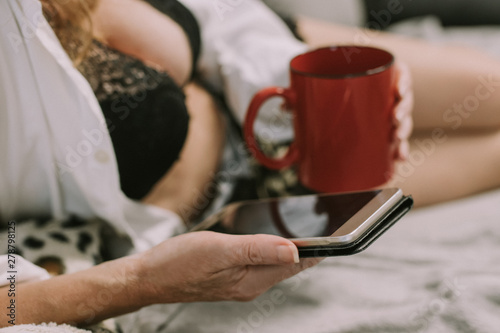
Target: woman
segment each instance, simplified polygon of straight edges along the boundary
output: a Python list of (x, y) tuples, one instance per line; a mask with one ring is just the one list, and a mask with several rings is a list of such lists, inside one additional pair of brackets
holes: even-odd
[[(134, 310), (147, 304), (228, 299), (250, 299), (277, 282), (315, 263), (311, 260), (295, 264), (297, 250), (289, 241), (274, 237), (263, 236), (241, 237), (204, 233), (184, 235), (172, 238), (145, 252), (105, 263), (84, 271), (39, 282), (32, 282), (18, 285), (18, 291), (30, 299), (30, 304), (19, 304), (17, 322), (39, 322), (47, 320), (87, 324)], [(103, 0), (94, 11), (95, 38), (110, 46), (170, 73), (175, 83), (182, 86), (190, 76), (193, 55), (189, 52), (189, 42), (183, 32), (174, 22), (144, 3), (133, 0), (121, 1), (118, 6), (111, 0)], [(189, 86), (185, 88), (187, 109), (190, 113), (189, 130), (178, 161), (174, 162), (169, 172), (142, 199), (146, 202), (182, 214), (179, 208), (185, 205), (193, 206), (202, 191), (192, 191), (192, 188), (205, 188), (218, 166), (222, 139), (216, 134), (222, 126), (215, 105), (209, 96), (197, 86)], [(419, 72), (415, 72), (417, 98), (429, 78), (434, 79), (438, 76), (432, 71), (425, 71), (429, 63), (423, 64), (421, 57), (411, 57), (404, 53), (424, 47), (445, 56), (450, 52), (412, 41), (400, 41), (394, 37), (378, 36), (370, 39), (378, 44), (384, 44), (412, 66), (421, 64), (428, 77), (424, 79)], [(301, 18), (298, 22), (299, 31), (311, 45), (317, 45), (346, 42), (352, 31), (319, 23)], [(98, 307), (86, 305), (89, 290), (95, 295), (105, 290), (115, 291), (106, 307)], [(456, 195), (453, 188), (436, 196), (433, 201), (449, 199)], [(421, 115), (421, 125), (435, 126), (431, 114)], [(450, 92), (459, 93), (467, 90), (462, 83), (454, 82)], [(445, 68), (439, 63), (441, 77), (448, 82), (451, 68)], [(452, 138), (436, 149), (453, 150), (455, 142)], [(2, 306), (9, 304), (4, 287), (1, 291)], [(473, 193), (476, 189), (463, 184), (463, 194)], [(192, 1), (190, 8), (195, 11), (203, 6)], [(175, 272), (165, 272), (164, 267), (180, 268)], [(467, 74), (475, 76), (480, 68), (475, 68)], [(417, 111), (430, 111), (417, 103)], [(162, 45), (156, 43), (156, 33), (160, 34)], [(205, 22), (199, 10), (197, 14), (200, 22)], [(475, 148), (471, 147), (469, 153), (480, 154)], [(436, 99), (443, 105), (447, 103), (437, 95)], [(437, 159), (439, 154), (433, 154), (428, 160)], [(54, 307), (59, 310), (55, 315), (50, 311)], [(471, 125), (483, 126), (483, 122), (479, 121)], [(133, 20), (139, 20), (142, 24), (133, 24)], [(407, 186), (412, 193), (418, 190)], [(474, 186), (485, 186), (474, 181)], [(58, 306), (64, 300), (65, 308)], [(215, 263), (212, 258), (222, 258)], [(168, 45), (176, 45), (174, 51)], [(200, 169), (200, 160), (205, 162)], [(72, 311), (80, 306), (81, 311)], [(63, 296), (58, 290), (66, 291)], [(470, 171), (464, 167), (463, 173)]]

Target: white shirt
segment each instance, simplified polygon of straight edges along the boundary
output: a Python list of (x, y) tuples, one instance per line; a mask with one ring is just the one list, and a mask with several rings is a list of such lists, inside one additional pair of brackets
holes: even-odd
[[(144, 250), (184, 230), (182, 220), (172, 212), (131, 201), (121, 192), (118, 171), (113, 148), (100, 107), (88, 83), (73, 66), (44, 17), (39, 0), (1, 0), (0, 5), (0, 222), (5, 225), (9, 220), (44, 215), (62, 219), (70, 213), (83, 217), (99, 217), (111, 223), (119, 233), (130, 235), (137, 250)], [(1, 270), (7, 259), (1, 256)]]

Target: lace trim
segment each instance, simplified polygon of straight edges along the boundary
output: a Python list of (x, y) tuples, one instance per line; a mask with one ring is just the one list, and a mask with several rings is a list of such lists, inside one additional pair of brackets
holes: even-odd
[(128, 95), (135, 95), (141, 92), (155, 89), (161, 84), (165, 82), (171, 82), (172, 80), (167, 73), (158, 71), (146, 65), (138, 59), (115, 50), (95, 40), (94, 41), (86, 58), (78, 67), (79, 71), (83, 74), (90, 84), (99, 102), (106, 100), (115, 99)]

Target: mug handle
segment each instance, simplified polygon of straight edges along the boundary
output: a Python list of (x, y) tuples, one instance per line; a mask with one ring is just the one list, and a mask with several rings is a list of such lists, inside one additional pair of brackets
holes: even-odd
[(286, 105), (294, 105), (294, 95), (292, 90), (279, 87), (269, 87), (258, 92), (253, 98), (249, 106), (244, 123), (244, 138), (249, 149), (253, 156), (257, 159), (259, 163), (270, 169), (281, 169), (289, 166), (293, 164), (297, 161), (299, 156), (298, 151), (294, 143), (291, 144), (286, 155), (280, 159), (273, 159), (265, 155), (260, 149), (255, 138), (254, 130), (253, 129), (254, 123), (261, 105), (268, 99), (275, 96), (281, 96), (285, 101)]

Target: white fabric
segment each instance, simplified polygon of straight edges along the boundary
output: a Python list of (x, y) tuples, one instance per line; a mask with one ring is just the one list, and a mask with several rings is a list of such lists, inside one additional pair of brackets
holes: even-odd
[(29, 333), (27, 332), (36, 333), (91, 333), (91, 331), (81, 329), (67, 325), (58, 325), (54, 323), (48, 323), (50, 324), (34, 325), (18, 325), (1, 329), (0, 328), (0, 332), (5, 333)]
[[(0, 287), (10, 285), (9, 279), (14, 275), (16, 283), (19, 283), (29, 281), (38, 281), (48, 279), (50, 276), (45, 270), (31, 263), (23, 258), (19, 256), (15, 256), (15, 261), (9, 261), (13, 259), (13, 256), (3, 255), (0, 258)], [(11, 262), (14, 264), (13, 269), (8, 267)]]
[(60, 219), (72, 213), (86, 218), (97, 217), (109, 222), (120, 232), (131, 237), (137, 250), (144, 250), (183, 230), (183, 224), (180, 218), (172, 212), (134, 202), (126, 198), (120, 189), (118, 172), (111, 141), (98, 103), (88, 83), (73, 66), (42, 14), (40, 2), (36, 0), (1, 0), (0, 6), (0, 223), (6, 224), (9, 220), (48, 215)]
[(389, 29), (391, 32), (412, 37), (425, 39), (427, 41), (435, 43), (451, 43), (476, 48), (486, 52), (500, 59), (500, 26), (478, 26), (456, 27), (450, 27), (444, 28), (439, 18), (434, 16), (425, 16), (402, 21), (390, 26)]
[[(296, 39), (280, 18), (259, 0), (224, 1), (190, 0), (180, 0), (183, 4), (191, 10), (199, 22), (202, 35), (202, 50), (199, 64), (199, 68), (202, 75), (213, 87), (224, 93), (230, 108), (241, 123), (243, 122), (248, 106), (255, 93), (265, 87), (274, 86), (289, 87), (289, 61), (295, 56), (306, 51), (308, 47)], [(288, 120), (280, 110), (281, 100), (273, 99), (264, 105), (260, 112), (255, 127), (255, 132), (269, 140), (277, 141), (290, 139), (293, 135)]]
[[(0, 255), (0, 288), (6, 286), (10, 288), (6, 291), (8, 294), (15, 293), (8, 298), (10, 299), (15, 299), (19, 296), (16, 292), (16, 285), (23, 282), (32, 281), (42, 281), (50, 278), (49, 274), (46, 270), (39, 267), (19, 256), (7, 255)], [(7, 242), (2, 240), (2, 246), (7, 247)], [(14, 288), (10, 289), (12, 283), (14, 284)]]
[(360, 27), (366, 23), (366, 15), (365, 0), (336, 0), (332, 1), (318, 0), (262, 0), (268, 5), (275, 10), (280, 13), (291, 16), (303, 15), (309, 17), (315, 18), (349, 26), (356, 26)]

